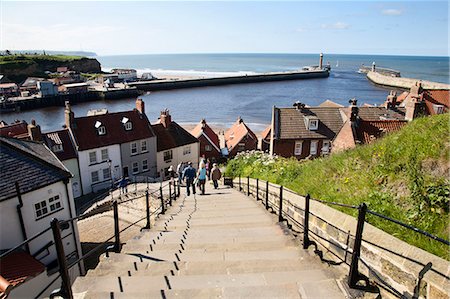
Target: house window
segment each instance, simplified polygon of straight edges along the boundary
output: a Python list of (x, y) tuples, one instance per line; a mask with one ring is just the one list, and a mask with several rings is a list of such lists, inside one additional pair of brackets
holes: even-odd
[(104, 180), (107, 180), (111, 178), (111, 176), (110, 169), (108, 168), (106, 168), (102, 170), (103, 172), (103, 176)]
[(135, 174), (139, 172), (139, 166), (138, 162), (133, 162), (132, 165), (132, 173)]
[(321, 153), (327, 154), (329, 153), (330, 147), (330, 142), (328, 141), (323, 141), (323, 145), (321, 151), (323, 152)]
[(61, 208), (61, 202), (60, 197), (61, 196), (57, 195), (48, 199), (49, 203), (50, 211), (52, 212), (57, 210)]
[(296, 141), (295, 144), (294, 151), (294, 155), (298, 156), (302, 154), (302, 141)]
[(148, 170), (148, 160), (146, 159), (142, 161), (142, 170), (143, 172)]
[(49, 213), (48, 212), (47, 202), (45, 200), (35, 204), (35, 210), (37, 219), (38, 218), (43, 216)]
[(99, 181), (99, 176), (98, 171), (95, 171), (91, 172), (91, 177), (92, 183), (95, 183)]
[(109, 158), (108, 149), (102, 149), (101, 152), (101, 156), (102, 162), (105, 161), (109, 160)]
[(53, 144), (52, 151), (56, 153), (58, 152), (62, 152), (63, 150), (62, 144), (55, 144), (54, 146)]
[(106, 128), (104, 126), (100, 126), (98, 129), (98, 134), (101, 135), (105, 135), (106, 133)]
[(444, 107), (443, 105), (439, 105), (433, 104), (433, 108), (436, 114), (443, 114), (444, 112)]
[(133, 155), (137, 154), (137, 144), (138, 143), (134, 142), (132, 143), (131, 144), (131, 154)]
[(191, 154), (191, 147), (189, 146), (187, 146), (183, 148), (183, 155), (187, 155)]
[(319, 120), (315, 119), (310, 119), (309, 122), (309, 130), (317, 130), (318, 128)]
[(173, 155), (172, 154), (172, 150), (167, 150), (169, 151), (165, 151), (163, 154), (163, 157), (165, 162), (172, 160)]
[(148, 141), (145, 140), (141, 141), (141, 152), (145, 152), (149, 151), (147, 149), (147, 142)]
[(245, 143), (239, 143), (238, 146), (238, 151), (244, 151), (245, 149)]
[(93, 152), (89, 152), (89, 158), (90, 164), (94, 164), (98, 162), (97, 161), (96, 153), (94, 150)]
[(132, 123), (130, 122), (128, 122), (124, 124), (125, 128), (125, 130), (130, 131), (128, 130), (132, 130)]
[(212, 151), (212, 146), (210, 145), (206, 145), (205, 147), (205, 151), (209, 151), (208, 152)]
[(318, 141), (311, 141), (310, 151), (310, 155), (316, 155), (317, 153)]

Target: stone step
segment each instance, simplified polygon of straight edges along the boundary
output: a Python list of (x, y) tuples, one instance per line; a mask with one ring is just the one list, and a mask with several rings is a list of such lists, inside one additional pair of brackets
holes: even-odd
[(98, 276), (151, 276), (166, 275), (171, 274), (171, 271), (178, 274), (177, 268), (180, 269), (185, 268), (185, 262), (178, 262), (175, 264), (172, 262), (157, 262), (145, 260), (142, 262), (134, 261), (136, 262), (113, 262), (112, 260), (106, 259), (99, 263), (96, 268), (88, 272), (87, 277)]
[(164, 276), (130, 276), (132, 277), (124, 276), (102, 276), (90, 277), (86, 276), (84, 277), (78, 277), (72, 286), (73, 293), (79, 293), (92, 291), (97, 292), (110, 292), (119, 293), (136, 292), (137, 290), (140, 292), (146, 293), (166, 288), (167, 286)]

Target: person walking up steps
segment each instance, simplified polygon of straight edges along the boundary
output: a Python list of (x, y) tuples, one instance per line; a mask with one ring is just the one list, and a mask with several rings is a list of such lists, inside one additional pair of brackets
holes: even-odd
[(201, 167), (198, 172), (199, 185), (201, 192), (202, 195), (206, 194), (205, 193), (205, 186), (207, 173), (205, 164), (203, 163), (201, 163)]
[(193, 194), (196, 194), (195, 190), (195, 186), (194, 181), (196, 176), (196, 172), (195, 168), (192, 167), (192, 162), (189, 162), (187, 167), (184, 170), (182, 175), (182, 179), (185, 179), (186, 183), (186, 190), (187, 196), (190, 196), (190, 187), (192, 184), (192, 190)]
[(216, 162), (215, 164), (214, 162), (213, 167), (211, 170), (211, 179), (213, 180), (213, 184), (215, 189), (218, 189), (218, 179), (219, 181), (222, 175), (222, 174)]

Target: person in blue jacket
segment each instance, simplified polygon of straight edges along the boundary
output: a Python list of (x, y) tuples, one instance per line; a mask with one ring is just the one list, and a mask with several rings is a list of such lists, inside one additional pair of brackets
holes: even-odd
[(184, 178), (186, 182), (186, 186), (187, 196), (191, 195), (190, 194), (190, 186), (192, 186), (192, 190), (193, 194), (196, 194), (194, 181), (196, 177), (196, 169), (192, 167), (192, 162), (189, 162), (187, 167), (183, 170), (182, 177), (183, 180)]
[(201, 163), (200, 169), (199, 169), (198, 173), (199, 187), (201, 191), (201, 194), (204, 195), (205, 193), (205, 186), (207, 174), (206, 166), (205, 163)]

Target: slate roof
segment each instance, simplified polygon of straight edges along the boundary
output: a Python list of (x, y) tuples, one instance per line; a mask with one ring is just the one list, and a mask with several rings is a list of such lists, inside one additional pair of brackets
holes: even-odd
[(6, 288), (0, 288), (0, 293), (8, 293), (10, 288), (18, 285), (24, 282), (31, 277), (34, 277), (41, 273), (45, 270), (45, 266), (40, 262), (27, 253), (20, 251), (18, 252), (14, 252), (0, 259), (0, 279), (2, 278), (6, 280), (8, 284)]
[(356, 138), (363, 144), (368, 144), (388, 133), (400, 130), (404, 126), (409, 122), (401, 120), (379, 120), (377, 121), (359, 121), (356, 130)]
[[(335, 107), (311, 107), (302, 109), (292, 108), (275, 108), (276, 117), (275, 130), (275, 136), (281, 139), (333, 139), (339, 131), (343, 124), (343, 120), (339, 108)], [(317, 130), (309, 130), (304, 117), (313, 116), (319, 118), (319, 125)]]
[[(43, 135), (43, 139), (49, 149), (51, 149), (58, 158), (58, 159), (62, 161), (74, 158), (77, 158), (77, 154), (74, 145), (70, 136), (70, 132), (66, 129), (57, 131), (45, 133)], [(62, 151), (58, 152), (53, 151), (53, 147), (58, 144), (62, 146)]]
[(28, 124), (24, 121), (20, 121), (20, 122), (13, 123), (0, 128), (0, 136), (9, 137), (13, 137), (21, 139), (29, 139), (28, 128), (27, 129)]
[(220, 141), (218, 136), (206, 122), (207, 121), (202, 120), (190, 133), (195, 137), (198, 138), (203, 134), (205, 134), (213, 144), (219, 152), (220, 150)]
[[(379, 107), (373, 107), (359, 107), (358, 115), (361, 120), (369, 121), (388, 120), (405, 120), (405, 115), (406, 109), (401, 107), (396, 107), (392, 109), (387, 109), (384, 107), (377, 106)], [(349, 112), (349, 108), (346, 108), (346, 111)]]
[(427, 109), (430, 115), (432, 115), (436, 114), (433, 105), (442, 105), (445, 107), (444, 111), (446, 112), (449, 110), (450, 106), (450, 91), (448, 90), (425, 90), (423, 99), (424, 98)]
[(32, 141), (19, 140), (14, 138), (0, 137), (0, 201), (2, 201), (16, 196), (15, 182), (18, 181), (22, 193), (26, 193), (46, 186), (71, 177), (71, 175), (56, 157), (44, 144)]
[[(141, 114), (136, 110), (135, 110), (121, 112), (96, 115), (76, 118), (74, 120), (74, 125), (71, 129), (79, 151), (102, 147), (117, 144), (121, 144), (137, 140), (149, 138), (155, 136), (145, 114)], [(106, 135), (99, 135), (95, 125), (98, 120), (106, 129)], [(123, 117), (127, 117), (132, 124), (132, 130), (126, 131), (122, 122)]]
[(257, 137), (251, 129), (247, 126), (243, 120), (239, 117), (237, 121), (234, 123), (232, 127), (225, 132), (225, 136), (226, 146), (230, 152), (236, 146), (237, 146), (240, 141), (248, 134), (255, 140), (258, 141)]
[(167, 129), (162, 125), (164, 124), (159, 123), (152, 125), (154, 132), (157, 137), (157, 150), (158, 152), (178, 147), (198, 142), (198, 139), (193, 136), (187, 131), (175, 122), (172, 121)]

